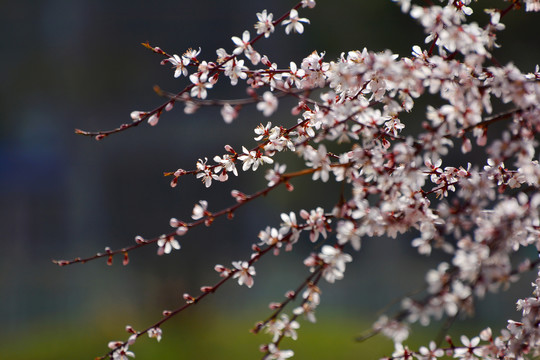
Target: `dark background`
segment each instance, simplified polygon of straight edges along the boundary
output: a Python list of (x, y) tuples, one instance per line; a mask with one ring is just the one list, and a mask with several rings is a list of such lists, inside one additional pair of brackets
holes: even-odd
[[(0, 359), (88, 359), (105, 353), (107, 340), (126, 339), (125, 324), (141, 329), (159, 319), (161, 310), (177, 307), (183, 292), (198, 293), (198, 287), (216, 282), (213, 265), (247, 258), (259, 230), (268, 225), (279, 226), (279, 213), (332, 205), (338, 195), (333, 183), (309, 185), (309, 181), (296, 180), (293, 194), (281, 190), (237, 212), (234, 222), (220, 219), (211, 227), (196, 229), (181, 239), (182, 250), (158, 258), (155, 245), (132, 252), (130, 265), (122, 268), (119, 257), (111, 268), (103, 260), (59, 268), (50, 260), (92, 255), (107, 246), (118, 248), (132, 243), (135, 235), (151, 237), (170, 231), (169, 218), (189, 219), (194, 202), (206, 198), (214, 211), (233, 203), (228, 194), (232, 188), (251, 193), (264, 187), (263, 171), (244, 173), (238, 179), (207, 189), (194, 177), (183, 178), (175, 190), (161, 173), (179, 168), (193, 169), (197, 159), (222, 154), (225, 143), (238, 149), (254, 145), (252, 128), (268, 120), (251, 108), (244, 109), (232, 125), (225, 125), (217, 108), (203, 109), (191, 116), (184, 115), (181, 104), (163, 116), (155, 129), (145, 124), (99, 142), (74, 134), (74, 129), (95, 130), (111, 129), (128, 121), (131, 110), (150, 110), (163, 102), (151, 89), (156, 83), (166, 90), (178, 91), (188, 83), (185, 78), (174, 79), (170, 67), (158, 65), (162, 58), (139, 45), (146, 40), (170, 53), (182, 54), (186, 49), (202, 47), (201, 60), (215, 61), (215, 49), (222, 47), (230, 51), (235, 47), (230, 39), (248, 29), (254, 38), (255, 14), (266, 8), (277, 18), (295, 4), (289, 1), (134, 1), (76, 0), (24, 1), (0, 1), (0, 230)], [(257, 344), (269, 341), (268, 335), (251, 336), (246, 329), (269, 314), (266, 303), (279, 300), (307, 276), (301, 261), (310, 251), (309, 247), (298, 246), (298, 252), (259, 262), (253, 290), (230, 285), (219, 294), (164, 326), (164, 344), (156, 345), (146, 340), (132, 348), (139, 358), (187, 359), (192, 352), (202, 358), (237, 358), (244, 350), (256, 355)], [(395, 240), (379, 239), (367, 240), (347, 270), (345, 279), (333, 286), (323, 285), (320, 327), (306, 325), (306, 332), (330, 333), (349, 344), (342, 358), (358, 358), (367, 348), (353, 343), (352, 338), (377, 317), (374, 313), (393, 300), (423, 285), (423, 272), (437, 261), (418, 256), (409, 247), (410, 236)], [(311, 19), (304, 35), (286, 35), (280, 26), (271, 38), (260, 41), (256, 48), (284, 69), (292, 59), (298, 63), (313, 50), (326, 51), (327, 60), (335, 59), (343, 51), (366, 48), (376, 51), (388, 49), (407, 57), (414, 44), (423, 45), (423, 30), (389, 1), (344, 1), (320, 2), (314, 10), (302, 9), (299, 16)], [(499, 63), (515, 62), (523, 71), (532, 71), (539, 57), (537, 14), (525, 14), (522, 10), (502, 19), (508, 28), (500, 37), (504, 51), (496, 52)], [(480, 312), (495, 327), (504, 326), (504, 316), (516, 316), (512, 310), (515, 296), (495, 296)], [(245, 97), (244, 85), (232, 88), (224, 82), (209, 94), (216, 98)], [(287, 100), (269, 121), (291, 125), (297, 120), (290, 116)], [(319, 358), (334, 358), (337, 348), (346, 349), (328, 334), (330, 354), (316, 353)], [(301, 345), (313, 349), (319, 340)], [(478, 19), (483, 23), (487, 17), (478, 10)], [(530, 293), (525, 280), (521, 294)], [(248, 336), (255, 345), (243, 346)]]

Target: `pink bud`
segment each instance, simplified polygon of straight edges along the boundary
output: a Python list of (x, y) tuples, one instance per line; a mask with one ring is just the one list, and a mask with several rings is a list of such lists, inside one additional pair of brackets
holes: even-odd
[(294, 190), (294, 186), (291, 183), (287, 182), (286, 183), (286, 189), (290, 192), (292, 192)]
[(141, 120), (142, 116), (146, 114), (145, 113), (138, 111), (133, 111), (132, 113), (131, 111), (130, 117), (131, 117), (133, 121), (137, 121)]
[(189, 293), (184, 293), (183, 295), (183, 299), (188, 303), (193, 303), (195, 299), (195, 298), (188, 294)]
[(275, 310), (281, 308), (282, 304), (281, 303), (273, 302), (269, 304), (269, 309), (271, 310)]
[(484, 129), (481, 135), (477, 137), (477, 138), (476, 142), (478, 146), (485, 146), (487, 143), (487, 131), (488, 130)]
[(272, 63), (271, 63), (266, 55), (265, 55), (261, 58), (261, 62), (265, 65), (269, 67), (273, 66), (272, 65)]
[(124, 252), (123, 263), (122, 261), (123, 266), (125, 266), (129, 264), (129, 257), (127, 252)]
[(187, 233), (188, 229), (188, 227), (184, 226), (179, 226), (176, 231), (176, 234), (180, 236), (182, 236)]
[(243, 202), (247, 200), (247, 196), (243, 193), (237, 190), (232, 190), (231, 192), (231, 196), (239, 203)]
[(257, 93), (256, 92), (253, 88), (247, 88), (246, 91), (249, 96), (257, 99), (258, 97)]
[(463, 138), (463, 142), (461, 148), (461, 150), (464, 154), (470, 152), (472, 149), (472, 145), (470, 139), (466, 138)]
[(175, 177), (179, 177), (185, 175), (186, 173), (186, 171), (182, 169), (179, 169), (175, 171), (174, 174)]
[(156, 114), (152, 115), (148, 120), (148, 124), (150, 124), (152, 126), (158, 125), (157, 124), (159, 120), (159, 116)]
[(108, 347), (111, 349), (115, 349), (123, 345), (123, 342), (119, 341), (111, 341), (108, 343)]
[(219, 264), (215, 265), (214, 269), (215, 271), (220, 273), (226, 270), (226, 268), (222, 265)]
[(285, 297), (289, 298), (290, 299), (294, 298), (296, 294), (295, 291), (291, 290), (289, 291), (287, 291), (285, 295)]

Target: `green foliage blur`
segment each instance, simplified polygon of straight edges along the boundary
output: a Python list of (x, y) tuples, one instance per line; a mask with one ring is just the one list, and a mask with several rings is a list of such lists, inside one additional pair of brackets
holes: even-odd
[[(226, 360), (245, 359), (255, 359), (260, 357), (259, 345), (268, 341), (269, 335), (263, 333), (256, 335), (246, 331), (254, 325), (252, 321), (258, 314), (250, 313), (228, 314), (216, 308), (210, 312), (195, 314), (189, 314), (178, 320), (164, 326), (164, 336), (158, 345), (155, 339), (141, 338), (136, 344), (136, 358), (145, 359), (218, 359)], [(2, 347), (2, 359), (25, 360), (90, 359), (104, 354), (100, 350), (106, 351), (103, 345), (109, 341), (114, 334), (108, 329), (116, 328), (117, 324), (104, 317), (85, 324), (87, 331), (74, 324), (66, 325), (53, 320), (37, 324), (28, 331), (24, 337), (8, 336)], [(293, 347), (297, 359), (316, 359), (327, 360), (336, 359), (351, 360), (360, 358), (373, 359), (381, 357), (391, 349), (390, 340), (379, 338), (366, 343), (355, 343), (354, 337), (361, 327), (370, 327), (367, 322), (359, 322), (342, 313), (326, 314), (319, 318), (317, 324), (302, 323), (301, 332), (297, 341), (283, 341), (283, 348)], [(59, 331), (48, 331), (52, 328), (62, 329)], [(30, 347), (27, 339), (33, 339)]]

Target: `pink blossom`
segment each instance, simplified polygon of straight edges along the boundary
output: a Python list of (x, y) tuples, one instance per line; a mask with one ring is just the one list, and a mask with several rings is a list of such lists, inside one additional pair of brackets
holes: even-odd
[(245, 285), (250, 289), (253, 285), (254, 281), (253, 277), (256, 273), (254, 267), (249, 265), (247, 261), (236, 261), (232, 263), (236, 270), (232, 278), (238, 278), (238, 285)]

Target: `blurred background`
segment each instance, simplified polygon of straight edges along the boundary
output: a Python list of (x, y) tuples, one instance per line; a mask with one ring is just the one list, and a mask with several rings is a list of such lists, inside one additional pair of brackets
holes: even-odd
[[(253, 146), (253, 127), (268, 120), (248, 106), (230, 126), (225, 124), (216, 108), (204, 109), (188, 117), (181, 106), (162, 116), (158, 127), (141, 126), (98, 142), (75, 134), (73, 129), (108, 130), (128, 121), (131, 110), (150, 110), (164, 101), (152, 92), (154, 84), (175, 93), (187, 85), (186, 78), (173, 79), (171, 67), (158, 65), (163, 58), (139, 45), (146, 40), (172, 54), (182, 54), (187, 48), (202, 48), (199, 60), (215, 60), (215, 49), (222, 47), (230, 51), (235, 47), (230, 39), (248, 29), (254, 35), (255, 14), (266, 8), (277, 18), (295, 4), (291, 1), (139, 0), (8, 0), (0, 1), (0, 225), (0, 359), (91, 359), (107, 352), (107, 341), (126, 339), (125, 324), (142, 330), (160, 318), (162, 310), (177, 308), (184, 292), (197, 294), (200, 286), (213, 284), (217, 279), (212, 266), (247, 258), (259, 231), (267, 225), (279, 226), (279, 213), (333, 205), (339, 190), (328, 184), (309, 184), (308, 179), (298, 179), (293, 193), (280, 190), (236, 212), (234, 221), (219, 219), (209, 228), (198, 228), (181, 239), (182, 250), (158, 258), (155, 245), (132, 252), (130, 266), (122, 267), (119, 257), (111, 268), (101, 260), (59, 268), (51, 260), (90, 256), (108, 246), (114, 249), (132, 244), (135, 236), (152, 237), (170, 231), (169, 218), (189, 219), (194, 202), (206, 198), (212, 211), (231, 205), (230, 189), (251, 193), (266, 185), (262, 171), (246, 173), (226, 183), (215, 183), (209, 190), (193, 177), (182, 178), (178, 187), (173, 190), (162, 172), (193, 168), (197, 159), (223, 153), (223, 145)], [(353, 264), (348, 265), (345, 279), (331, 286), (322, 284), (322, 301), (316, 325), (303, 322), (297, 343), (284, 342), (295, 349), (297, 359), (352, 359), (378, 357), (392, 352), (392, 344), (383, 338), (355, 344), (354, 337), (370, 326), (383, 306), (423, 286), (423, 273), (439, 260), (420, 257), (409, 247), (411, 235), (396, 240), (366, 239)], [(268, 334), (252, 335), (247, 330), (269, 315), (268, 302), (282, 300), (285, 292), (296, 287), (308, 275), (301, 262), (311, 248), (299, 246), (296, 252), (260, 260), (252, 290), (229, 283), (220, 292), (165, 324), (162, 344), (143, 338), (133, 347), (138, 359), (258, 359), (258, 345), (270, 341)], [(389, 1), (340, 0), (299, 11), (311, 21), (303, 35), (286, 35), (280, 27), (273, 36), (258, 43), (256, 48), (284, 69), (292, 59), (298, 63), (313, 50), (326, 51), (326, 59), (336, 59), (342, 51), (366, 48), (374, 51), (389, 49), (404, 56), (410, 54), (412, 45), (423, 44), (423, 30)], [(538, 14), (510, 13), (503, 21), (509, 29), (499, 36), (504, 48), (496, 54), (500, 63), (514, 62), (524, 71), (532, 71), (539, 58)], [(517, 317), (512, 305), (518, 293), (525, 297), (531, 290), (525, 279), (513, 291), (490, 296), (478, 311), (484, 322), (471, 321), (458, 324), (471, 330), (471, 334), (488, 325), (501, 328), (508, 317)], [(209, 94), (214, 98), (245, 97), (243, 85), (232, 88), (224, 82)], [(271, 119), (274, 123), (294, 124), (285, 100)], [(424, 341), (422, 331), (411, 343)], [(479, 13), (478, 21), (485, 21), (486, 15)]]

